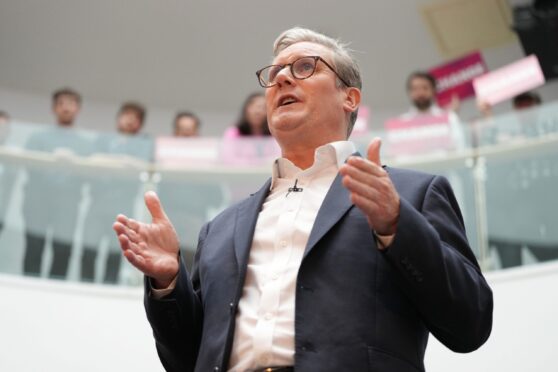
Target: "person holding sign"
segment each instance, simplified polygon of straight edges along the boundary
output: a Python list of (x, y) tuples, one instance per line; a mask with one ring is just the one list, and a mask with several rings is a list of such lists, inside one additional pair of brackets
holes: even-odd
[[(466, 144), (465, 136), (459, 118), (453, 109), (447, 110), (443, 109), (436, 104), (436, 79), (429, 72), (415, 71), (407, 79), (407, 93), (412, 104), (408, 112), (386, 123), (386, 130), (390, 139), (395, 139), (394, 147), (404, 148), (400, 152), (411, 153), (415, 154), (425, 152), (460, 149), (464, 148)], [(403, 131), (405, 136), (405, 144), (398, 140), (397, 129)], [(458, 102), (454, 100), (453, 107), (458, 107)]]

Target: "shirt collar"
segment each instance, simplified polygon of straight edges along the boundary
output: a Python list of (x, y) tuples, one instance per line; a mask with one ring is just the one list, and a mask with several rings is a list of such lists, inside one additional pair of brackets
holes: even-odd
[(338, 169), (344, 164), (347, 158), (356, 152), (356, 148), (353, 142), (347, 141), (335, 141), (319, 147), (315, 150), (314, 157), (314, 162), (312, 166), (305, 170), (300, 169), (289, 160), (285, 158), (279, 158), (275, 160), (272, 169), (272, 180), (270, 188), (272, 190), (278, 178), (289, 178), (293, 179), (298, 176), (308, 175), (313, 174), (328, 167), (333, 165)]

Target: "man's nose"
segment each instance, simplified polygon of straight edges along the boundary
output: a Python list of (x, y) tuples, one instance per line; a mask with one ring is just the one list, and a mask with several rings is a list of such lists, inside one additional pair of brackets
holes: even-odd
[(294, 81), (294, 77), (292, 75), (291, 70), (288, 65), (282, 69), (282, 70), (278, 72), (275, 80), (278, 86), (287, 85), (292, 85)]

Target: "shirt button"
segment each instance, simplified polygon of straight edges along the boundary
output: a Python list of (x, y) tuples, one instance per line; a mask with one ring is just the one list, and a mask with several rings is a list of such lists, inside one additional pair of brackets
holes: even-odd
[(287, 246), (287, 242), (283, 240), (283, 241), (280, 242), (281, 247), (286, 247)]
[(270, 320), (273, 318), (273, 314), (271, 313), (266, 313), (264, 317), (264, 319), (269, 321)]
[(275, 281), (276, 280), (279, 278), (279, 274), (277, 273), (276, 273), (272, 275), (271, 279)]

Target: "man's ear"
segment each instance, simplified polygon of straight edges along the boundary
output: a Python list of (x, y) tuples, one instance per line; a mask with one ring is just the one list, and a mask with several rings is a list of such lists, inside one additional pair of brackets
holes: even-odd
[(345, 97), (343, 105), (345, 112), (350, 113), (354, 112), (359, 106), (360, 105), (361, 97), (361, 93), (360, 89), (354, 87), (350, 87), (345, 89)]

